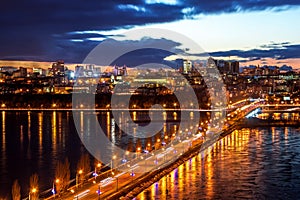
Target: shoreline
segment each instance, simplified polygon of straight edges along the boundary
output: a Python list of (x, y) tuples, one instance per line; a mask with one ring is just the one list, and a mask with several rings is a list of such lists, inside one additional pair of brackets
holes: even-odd
[(174, 161), (167, 165), (154, 171), (146, 173), (144, 176), (136, 180), (132, 183), (123, 188), (116, 193), (112, 194), (104, 199), (119, 199), (127, 200), (132, 199), (142, 192), (148, 188), (153, 184), (171, 172), (185, 162), (193, 157), (206, 150), (216, 142), (228, 135), (238, 128), (240, 128), (235, 124), (225, 130), (222, 131), (222, 133), (208, 141), (203, 143), (198, 144), (183, 154)]

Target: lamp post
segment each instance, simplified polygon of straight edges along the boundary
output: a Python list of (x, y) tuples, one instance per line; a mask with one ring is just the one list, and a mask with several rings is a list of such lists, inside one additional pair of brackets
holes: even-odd
[(84, 172), (80, 169), (76, 175), (76, 187), (78, 190), (79, 180), (79, 179), (81, 175), (81, 174)]
[(100, 189), (100, 185), (99, 183), (97, 192), (98, 194), (98, 200), (100, 200), (101, 190)]
[(148, 150), (144, 150), (145, 154), (146, 152), (145, 161), (145, 172), (147, 168), (147, 156), (149, 152)]
[(163, 153), (164, 157), (163, 155), (164, 162), (166, 159), (166, 154), (165, 150), (166, 142), (163, 141), (162, 143), (163, 147), (163, 151), (164, 151)]
[(154, 148), (156, 149), (154, 150), (159, 149), (158, 143), (159, 145), (160, 143), (160, 138), (158, 138), (157, 141), (157, 146), (156, 144), (157, 148)]
[(116, 191), (118, 191), (118, 177), (116, 177), (114, 172), (112, 172), (113, 177), (116, 178)]
[(53, 191), (52, 191), (54, 195), (54, 198), (56, 198), (56, 193), (58, 193), (57, 187), (58, 188), (60, 188), (56, 186), (58, 185), (60, 181), (61, 180), (57, 178), (55, 181), (54, 188), (53, 186)]
[(36, 188), (32, 188), (29, 193), (29, 200), (31, 200), (31, 193), (34, 194), (38, 191), (37, 190)]
[(78, 200), (78, 187), (79, 183), (78, 183), (81, 175), (83, 172), (83, 171), (81, 168), (76, 175), (76, 181), (77, 195), (77, 200)]
[(152, 150), (150, 146), (152, 145), (149, 143), (147, 145), (148, 151), (151, 151)]
[(141, 149), (141, 147), (138, 147), (136, 153), (136, 158), (138, 158), (139, 153)]
[(114, 160), (118, 157), (115, 155), (113, 155), (111, 162), (111, 173), (113, 173), (113, 160)]
[(115, 178), (116, 178), (116, 189), (118, 192), (118, 177), (115, 177), (115, 173), (113, 172), (112, 172), (112, 177)]
[(95, 170), (94, 172), (95, 182), (96, 180), (97, 175), (98, 177), (97, 168), (101, 168), (101, 163), (97, 163), (99, 164), (95, 165)]

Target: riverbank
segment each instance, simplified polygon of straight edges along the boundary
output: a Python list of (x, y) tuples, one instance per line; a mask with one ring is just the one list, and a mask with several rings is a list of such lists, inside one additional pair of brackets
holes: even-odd
[[(0, 109), (70, 109), (74, 108), (79, 109), (110, 109), (111, 107), (112, 93), (103, 94), (99, 94), (85, 93), (76, 94), (74, 99), (72, 94), (54, 94), (50, 93), (44, 94), (32, 94), (28, 93), (26, 94), (6, 94), (0, 95)], [(146, 95), (139, 95), (131, 94), (121, 95), (115, 94), (114, 107), (123, 108), (150, 109), (154, 104), (159, 104), (166, 108), (170, 109), (175, 108), (179, 109), (180, 105), (175, 95), (169, 94), (148, 96)], [(198, 98), (199, 107), (204, 108), (210, 108), (207, 106), (208, 98)], [(186, 99), (186, 102), (179, 102), (183, 105), (190, 105), (189, 99)], [(130, 99), (129, 105), (125, 105), (124, 99)]]
[(145, 175), (138, 179), (137, 179), (130, 184), (125, 187), (124, 187), (117, 192), (107, 197), (106, 199), (112, 200), (117, 199), (128, 200), (133, 198), (159, 180), (164, 176), (165, 176), (171, 172), (185, 162), (193, 157), (197, 155), (201, 152), (206, 150), (207, 149), (216, 142), (222, 138), (229, 134), (237, 128), (237, 126), (236, 125), (232, 125), (217, 136), (213, 138), (212, 138), (208, 141), (198, 144), (192, 147), (186, 152), (179, 157), (174, 161), (169, 164), (168, 164), (163, 167), (151, 172), (146, 173)]

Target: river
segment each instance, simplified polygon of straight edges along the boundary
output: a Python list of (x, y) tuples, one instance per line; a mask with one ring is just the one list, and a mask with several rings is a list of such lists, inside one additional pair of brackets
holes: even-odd
[(135, 200), (154, 199), (184, 199), (188, 200), (193, 199), (300, 199), (300, 129), (287, 127), (271, 127), (269, 128), (245, 128), (235, 131), (219, 141), (204, 153), (202, 153), (186, 162), (180, 166), (137, 196)]
[[(118, 145), (132, 147), (139, 142), (145, 146), (145, 141), (141, 140), (137, 140), (131, 136), (124, 134), (124, 132), (131, 132), (134, 134), (139, 134), (134, 127), (126, 126), (128, 119), (123, 117), (122, 112), (118, 119), (114, 118), (111, 112), (104, 111), (94, 112), (76, 112), (80, 117), (80, 126), (78, 131), (75, 127), (72, 111), (0, 111), (0, 128), (1, 132), (0, 137), (0, 198), (10, 198), (11, 188), (14, 180), (18, 180), (21, 187), (22, 197), (27, 197), (29, 189), (29, 178), (32, 174), (37, 173), (39, 177), (39, 193), (51, 188), (53, 184), (55, 169), (57, 161), (62, 161), (67, 157), (70, 162), (71, 178), (75, 178), (76, 171), (78, 161), (81, 155), (88, 152), (80, 140), (78, 133), (83, 134), (89, 130), (93, 130), (89, 116), (96, 115), (100, 125), (109, 139)], [(178, 119), (180, 119), (180, 114), (175, 112), (169, 112), (163, 115), (169, 122), (164, 123), (162, 131), (172, 137), (176, 132), (178, 128)], [(148, 114), (144, 112), (133, 112), (132, 119), (139, 120), (141, 124), (146, 124), (149, 119)], [(94, 164), (93, 158), (90, 154), (91, 162), (91, 170), (93, 170)], [(151, 139), (155, 139), (157, 135), (160, 139), (163, 134), (158, 133)], [(122, 131), (118, 125), (122, 126)]]

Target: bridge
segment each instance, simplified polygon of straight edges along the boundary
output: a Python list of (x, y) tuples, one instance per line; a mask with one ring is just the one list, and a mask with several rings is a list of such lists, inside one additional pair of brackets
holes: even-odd
[(241, 125), (250, 127), (261, 126), (298, 126), (300, 123), (300, 104), (262, 104), (257, 106), (257, 108), (247, 115), (245, 119), (241, 122)]

